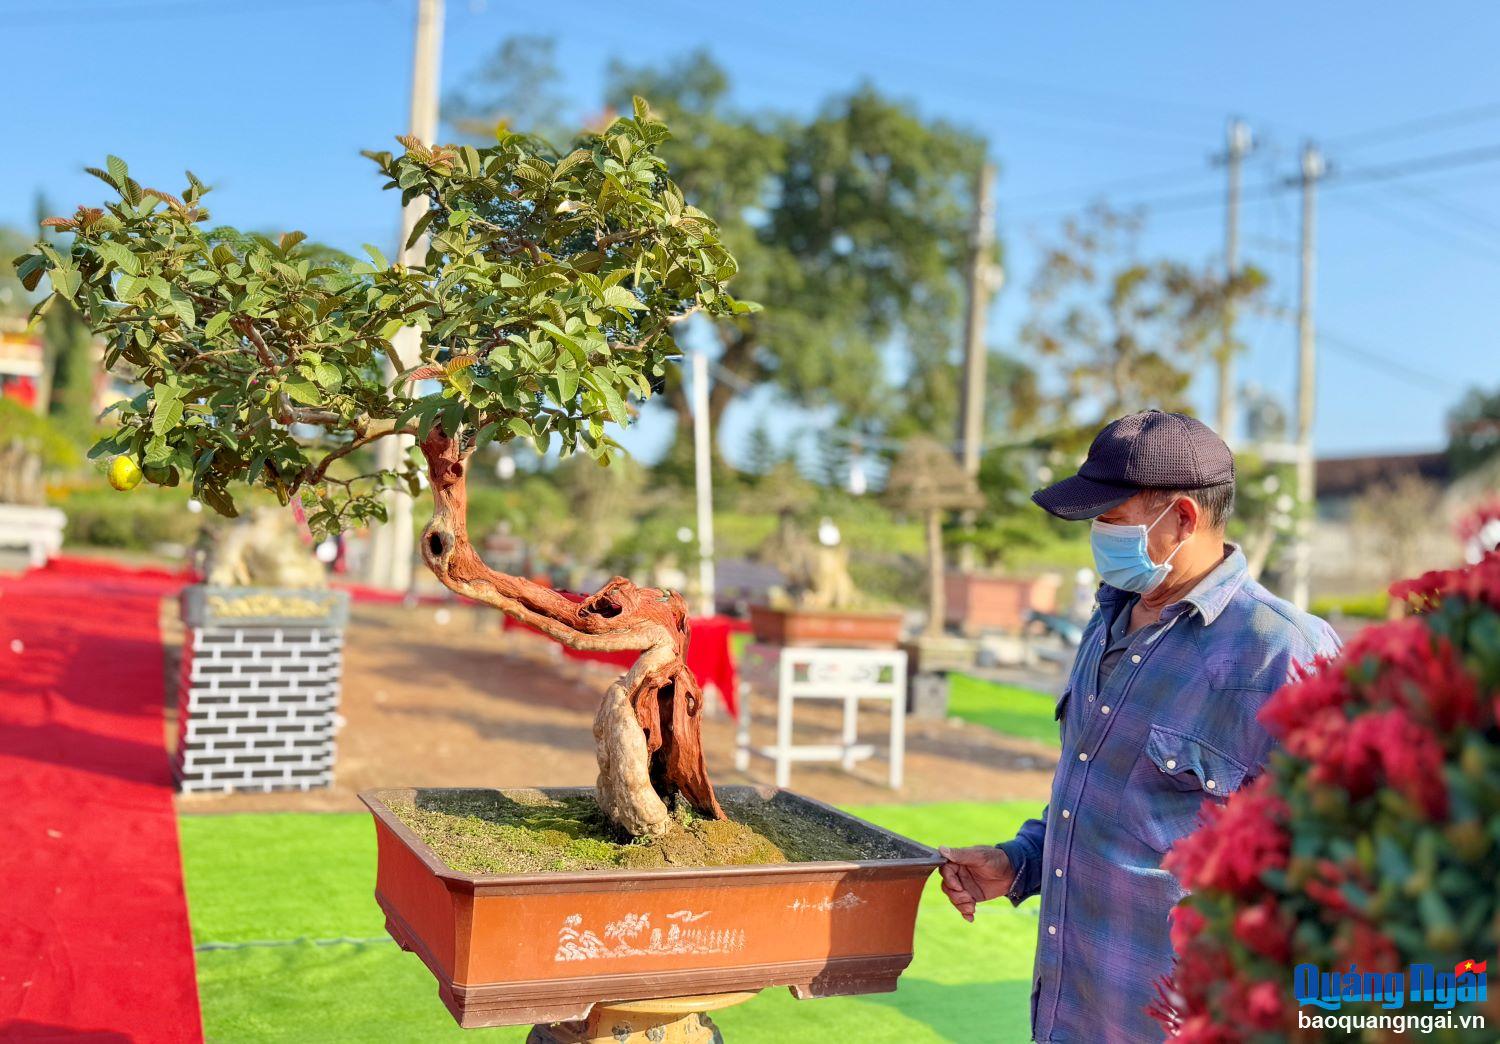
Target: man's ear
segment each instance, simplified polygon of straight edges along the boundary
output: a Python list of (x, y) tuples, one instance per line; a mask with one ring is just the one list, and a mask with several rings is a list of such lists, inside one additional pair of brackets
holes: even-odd
[(1174, 507), (1180, 538), (1184, 540), (1193, 535), (1204, 525), (1204, 514), (1202, 508), (1194, 498), (1185, 495), (1177, 497)]

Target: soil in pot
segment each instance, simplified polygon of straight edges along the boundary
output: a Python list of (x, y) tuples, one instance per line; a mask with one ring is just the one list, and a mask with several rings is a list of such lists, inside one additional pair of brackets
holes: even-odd
[(727, 820), (703, 819), (682, 802), (675, 811), (670, 831), (662, 837), (631, 839), (608, 823), (590, 796), (551, 798), (536, 791), (419, 790), (411, 800), (390, 802), (393, 813), (453, 870), (475, 874), (631, 868), (761, 865), (831, 860), (838, 861), (899, 857), (882, 837), (850, 833), (831, 818), (823, 819), (792, 803), (761, 799), (721, 801)]

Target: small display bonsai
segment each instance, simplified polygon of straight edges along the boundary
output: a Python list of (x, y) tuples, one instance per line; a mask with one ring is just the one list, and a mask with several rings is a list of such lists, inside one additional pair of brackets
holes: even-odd
[[(37, 311), (67, 298), (108, 345), (105, 365), (130, 364), (146, 389), (111, 409), (114, 429), (92, 453), (133, 459), (153, 484), (190, 484), (196, 497), (224, 515), (236, 515), (232, 488), (242, 482), (268, 487), (284, 502), (300, 497), (313, 527), (326, 532), (384, 516), (380, 494), (401, 486), (416, 495), (424, 469), (434, 512), (419, 542), (426, 565), (451, 591), (494, 607), (574, 649), (640, 652), (634, 664), (606, 693), (595, 720), (599, 805), (608, 818), (632, 836), (659, 835), (670, 827), (669, 803), (679, 794), (702, 814), (723, 817), (707, 775), (700, 740), (701, 693), (684, 662), (688, 615), (682, 596), (617, 577), (582, 602), (483, 564), (466, 529), (466, 474), (472, 454), (491, 442), (527, 439), (565, 454), (584, 451), (605, 465), (617, 448), (605, 426), (629, 421), (628, 396), (648, 396), (677, 351), (673, 325), (695, 313), (727, 318), (753, 309), (725, 293), (736, 266), (710, 217), (686, 203), (656, 151), (669, 133), (638, 98), (633, 111), (562, 155), (533, 137), (502, 132), (492, 147), (436, 146), (402, 137), (403, 154), (367, 153), (406, 202), (427, 201), (408, 246), (430, 236), (424, 265), (404, 268), (367, 246), (370, 261), (353, 263), (290, 232), (275, 239), (207, 225), (206, 186), (190, 172), (180, 197), (140, 185), (118, 157), (93, 171), (119, 198), (42, 223), (70, 239), (42, 241), (15, 263), (28, 290), (47, 277), (51, 290)], [(393, 470), (358, 464), (372, 442), (399, 435), (413, 435), (421, 452)], [(415, 367), (404, 366), (391, 340), (405, 326), (423, 331), (424, 355)]]

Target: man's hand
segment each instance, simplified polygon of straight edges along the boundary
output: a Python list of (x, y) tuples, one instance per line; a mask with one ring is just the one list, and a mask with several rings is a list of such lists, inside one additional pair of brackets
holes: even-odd
[(943, 847), (938, 850), (945, 860), (940, 869), (943, 891), (966, 921), (973, 922), (976, 904), (1006, 894), (1014, 882), (1015, 872), (1005, 851), (992, 846), (972, 846), (954, 849)]

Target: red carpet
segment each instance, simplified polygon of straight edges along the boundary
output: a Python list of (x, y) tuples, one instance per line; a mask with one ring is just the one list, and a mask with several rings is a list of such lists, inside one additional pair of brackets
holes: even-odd
[(163, 722), (163, 664), (158, 622), (159, 599), (182, 585), (184, 579), (163, 571), (132, 571), (102, 563), (65, 559), (21, 577), (0, 579), (0, 1038), (156, 1042), (201, 1041), (202, 1034)]

